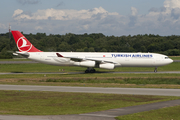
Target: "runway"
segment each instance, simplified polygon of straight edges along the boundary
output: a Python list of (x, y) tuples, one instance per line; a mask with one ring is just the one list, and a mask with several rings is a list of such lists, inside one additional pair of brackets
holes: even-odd
[(97, 93), (114, 94), (123, 94), (140, 95), (154, 95), (171, 96), (180, 96), (180, 89), (166, 89), (148, 88), (111, 88), (93, 87), (78, 87), (60, 86), (45, 86), (27, 85), (0, 85), (0, 90), (16, 90), (33, 91), (47, 91), (64, 92), (75, 92), (92, 93)]

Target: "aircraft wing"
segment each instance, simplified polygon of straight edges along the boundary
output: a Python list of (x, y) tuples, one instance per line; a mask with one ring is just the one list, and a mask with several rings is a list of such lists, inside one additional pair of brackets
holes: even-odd
[(112, 61), (108, 61), (99, 59), (87, 58), (71, 57), (69, 56), (62, 56), (61, 54), (57, 53), (56, 54), (58, 57), (69, 58), (74, 61), (83, 61), (87, 60), (94, 61), (98, 63), (106, 63), (119, 64), (117, 63)]

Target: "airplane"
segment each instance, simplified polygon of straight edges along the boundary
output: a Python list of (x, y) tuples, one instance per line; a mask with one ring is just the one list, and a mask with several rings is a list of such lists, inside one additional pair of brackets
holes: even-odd
[(99, 68), (112, 70), (117, 67), (155, 67), (154, 73), (155, 72), (157, 72), (157, 67), (167, 65), (173, 62), (174, 61), (167, 56), (162, 54), (154, 53), (138, 53), (122, 52), (116, 53), (118, 52), (44, 52), (40, 50), (39, 50), (30, 43), (25, 36), (18, 31), (11, 31), (12, 34), (16, 43), (17, 47), (19, 51), (17, 51), (12, 55), (20, 55), (31, 60), (36, 61), (42, 63), (53, 65), (61, 66), (65, 65), (74, 66), (87, 67), (87, 68), (84, 73), (93, 73), (97, 71), (93, 68)]

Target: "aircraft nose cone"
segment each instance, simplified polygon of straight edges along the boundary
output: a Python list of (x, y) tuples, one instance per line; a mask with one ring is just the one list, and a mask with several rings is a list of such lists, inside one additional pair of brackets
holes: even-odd
[(173, 60), (169, 58), (168, 62), (169, 64), (174, 62), (173, 61)]

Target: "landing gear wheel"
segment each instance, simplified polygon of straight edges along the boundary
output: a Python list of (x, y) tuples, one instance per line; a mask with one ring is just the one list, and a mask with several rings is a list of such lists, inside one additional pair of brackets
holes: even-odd
[(91, 73), (95, 73), (97, 71), (95, 69), (91, 69), (90, 72)]
[(91, 68), (87, 68), (87, 70), (85, 70), (85, 73), (95, 73), (97, 71), (95, 69)]
[(85, 70), (85, 73), (89, 73), (89, 70)]
[(157, 66), (154, 71), (156, 74), (157, 72)]

